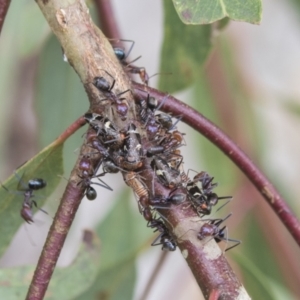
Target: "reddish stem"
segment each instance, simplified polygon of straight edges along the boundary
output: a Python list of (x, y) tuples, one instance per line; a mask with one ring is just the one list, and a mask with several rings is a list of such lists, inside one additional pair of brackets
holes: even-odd
[(100, 20), (101, 26), (101, 28), (103, 32), (108, 38), (113, 39), (119, 39), (120, 37), (120, 32), (116, 22), (110, 0), (96, 0), (95, 3), (97, 8), (97, 12)]
[(80, 203), (84, 193), (84, 186), (79, 186), (70, 181), (67, 186), (61, 202), (56, 214), (38, 263), (26, 298), (28, 300), (39, 300), (43, 299), (54, 270), (63, 245)]
[(74, 122), (61, 134), (59, 136), (56, 140), (58, 143), (61, 143), (65, 141), (66, 140), (79, 129), (86, 124), (86, 121), (83, 116), (81, 116)]
[(160, 110), (182, 117), (182, 121), (184, 122), (202, 134), (215, 145), (237, 165), (250, 180), (261, 194), (264, 197), (294, 238), (298, 245), (300, 245), (300, 224), (298, 219), (294, 215), (282, 197), (266, 177), (250, 159), (230, 138), (215, 125), (194, 109), (171, 96), (161, 92), (155, 89), (148, 87), (145, 90), (145, 86), (137, 83), (133, 83), (136, 96), (146, 98), (148, 93), (160, 102), (164, 99), (164, 102)]
[(0, 0), (0, 34), (4, 23), (4, 22), (9, 6), (11, 1), (9, 0)]

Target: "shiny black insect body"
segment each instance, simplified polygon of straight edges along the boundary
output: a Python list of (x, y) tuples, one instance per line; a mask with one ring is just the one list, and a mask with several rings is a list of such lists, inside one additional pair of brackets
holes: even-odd
[(227, 228), (228, 227), (224, 226), (221, 228), (219, 226), (233, 214), (229, 214), (229, 215), (222, 219), (209, 220), (208, 222), (203, 225), (202, 226), (197, 234), (197, 238), (200, 240), (204, 240), (205, 238), (210, 237), (214, 238), (217, 243), (221, 242), (222, 241), (232, 242), (235, 244), (228, 248), (227, 247), (225, 251), (227, 251), (237, 246), (241, 243), (241, 241), (233, 239), (228, 238), (227, 233)]
[(149, 77), (144, 67), (138, 67), (131, 64), (140, 58), (140, 57), (137, 58), (130, 62), (127, 62), (126, 60), (130, 53), (134, 45), (134, 41), (130, 40), (123, 40), (123, 39), (119, 41), (131, 42), (132, 44), (130, 47), (130, 48), (127, 53), (127, 55), (124, 49), (119, 47), (114, 47), (114, 52), (117, 57), (122, 65), (126, 68), (127, 71), (133, 74), (138, 74), (144, 84), (148, 85), (149, 79)]
[(18, 187), (18, 191), (12, 191), (8, 190), (5, 186), (1, 184), (4, 189), (9, 192), (15, 194), (22, 194), (24, 198), (23, 201), (22, 207), (20, 213), (21, 217), (29, 224), (34, 222), (33, 219), (33, 212), (32, 210), (33, 206), (37, 207), (38, 209), (47, 214), (47, 212), (40, 208), (39, 209), (35, 200), (34, 201), (34, 196), (33, 192), (40, 189), (45, 188), (47, 184), (45, 180), (41, 178), (35, 178), (28, 181), (27, 184), (23, 182), (22, 177), (20, 177), (15, 171), (14, 175), (18, 178), (19, 182)]
[[(97, 196), (97, 193), (95, 189), (91, 186), (92, 184), (97, 185), (110, 190), (112, 191), (111, 187), (110, 187), (103, 181), (98, 177), (101, 175), (96, 175), (99, 166), (98, 165), (95, 169), (89, 157), (85, 156), (81, 158), (81, 160), (78, 167), (80, 171), (80, 175), (79, 173), (78, 175), (82, 180), (77, 183), (79, 184), (77, 185), (82, 184), (86, 189), (85, 193), (88, 200), (95, 200)], [(98, 178), (98, 180), (103, 184), (92, 182), (93, 178)]]
[(170, 204), (177, 205), (181, 204), (186, 201), (186, 194), (183, 190), (179, 188), (172, 192), (170, 194), (168, 197), (155, 196), (155, 197), (149, 199), (149, 204), (155, 208), (165, 208), (166, 204), (168, 207)]
[(177, 247), (177, 244), (175, 240), (170, 233), (168, 229), (160, 218), (156, 219), (154, 219), (148, 222), (147, 227), (154, 228), (154, 232), (159, 231), (160, 235), (155, 239), (151, 245), (151, 246), (162, 245), (162, 250), (167, 251), (175, 251)]
[[(200, 172), (194, 176), (193, 180), (188, 182), (186, 186), (192, 203), (196, 209), (200, 214), (208, 215), (211, 213), (212, 207), (216, 205), (219, 200), (229, 199), (233, 197), (229, 196), (220, 197), (215, 193), (211, 192), (218, 184), (212, 182), (214, 178), (210, 176), (207, 172)], [(198, 187), (197, 182), (201, 182), (201, 189)]]
[(113, 80), (112, 84), (111, 84), (103, 77), (96, 77), (93, 79), (93, 83), (96, 88), (101, 91), (105, 94), (106, 98), (100, 100), (103, 101), (109, 99), (116, 106), (116, 110), (119, 115), (123, 120), (127, 118), (126, 117), (128, 111), (128, 107), (127, 103), (126, 103), (121, 100), (125, 100), (125, 98), (120, 98), (118, 97), (125, 93), (130, 91), (129, 89), (125, 91), (115, 94), (112, 90), (115, 84), (115, 80), (112, 76), (112, 75), (105, 71)]

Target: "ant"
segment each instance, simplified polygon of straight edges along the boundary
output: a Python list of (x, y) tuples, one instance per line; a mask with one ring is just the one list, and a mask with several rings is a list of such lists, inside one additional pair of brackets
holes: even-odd
[(108, 99), (112, 100), (116, 107), (117, 112), (123, 120), (127, 118), (126, 117), (128, 110), (128, 105), (120, 100), (125, 100), (125, 98), (119, 98), (119, 96), (131, 90), (129, 90), (129, 89), (120, 93), (116, 94), (112, 91), (113, 88), (115, 84), (115, 80), (111, 74), (104, 70), (113, 80), (112, 84), (110, 85), (108, 81), (103, 77), (95, 77), (93, 80), (93, 85), (99, 90), (103, 92), (106, 96), (107, 97), (101, 100), (102, 101)]
[(139, 74), (140, 77), (142, 81), (145, 85), (148, 85), (150, 77), (148, 75), (145, 68), (143, 67), (139, 67), (132, 65), (132, 63), (139, 59), (141, 56), (128, 63), (126, 60), (129, 55), (131, 52), (135, 43), (134, 41), (130, 40), (123, 40), (123, 39), (119, 41), (131, 42), (132, 44), (126, 55), (125, 50), (119, 47), (113, 47), (114, 52), (116, 56), (122, 65), (126, 67), (128, 71), (129, 72), (133, 74)]
[(148, 222), (147, 227), (154, 228), (155, 228), (154, 232), (159, 231), (160, 235), (155, 239), (151, 245), (151, 246), (162, 245), (162, 250), (167, 251), (175, 251), (177, 247), (176, 241), (175, 240), (170, 233), (168, 229), (165, 225), (161, 218), (157, 218)]
[(155, 196), (149, 200), (149, 204), (155, 208), (167, 208), (164, 206), (159, 206), (162, 205), (168, 205), (170, 204), (177, 205), (181, 204), (186, 201), (186, 195), (185, 191), (182, 188), (178, 188), (171, 192), (168, 197)]
[[(183, 134), (176, 130), (177, 131), (170, 132), (167, 134), (165, 136), (160, 142), (158, 146), (154, 146), (147, 149), (147, 154), (146, 152), (147, 157), (150, 157), (157, 154), (164, 153), (171, 153), (175, 154), (176, 149), (183, 145)], [(176, 156), (181, 157), (181, 154)], [(182, 161), (181, 161), (179, 165), (178, 166), (180, 165)]]
[[(100, 115), (95, 113), (86, 113), (84, 116), (85, 119), (90, 125), (97, 133), (97, 136), (100, 136), (102, 139), (104, 144), (110, 143), (112, 148), (118, 147), (122, 145), (125, 138), (125, 134), (121, 133), (116, 127), (110, 120), (109, 118)], [(105, 156), (109, 155), (106, 148), (101, 144), (101, 141), (92, 136), (90, 139), (93, 148), (97, 149), (101, 154)]]
[[(99, 164), (96, 168), (94, 168), (90, 159), (88, 156), (83, 156), (83, 157), (80, 162), (78, 167), (81, 172), (82, 173), (77, 176), (83, 180), (79, 181), (77, 185), (82, 184), (86, 187), (86, 192), (85, 194), (88, 200), (95, 200), (97, 196), (97, 192), (96, 191), (91, 185), (93, 184), (98, 185), (112, 191), (112, 188), (110, 187), (103, 181), (99, 178), (98, 177), (101, 175), (96, 175), (96, 173), (101, 163), (101, 160)], [(103, 183), (103, 184), (92, 182), (92, 178), (96, 178)]]
[[(34, 222), (33, 219), (33, 213), (32, 209), (34, 205), (37, 208), (41, 211), (47, 214), (47, 212), (37, 206), (37, 204), (35, 200), (33, 200), (34, 195), (33, 192), (40, 189), (44, 188), (47, 184), (46, 181), (41, 178), (37, 178), (31, 179), (25, 184), (22, 179), (24, 173), (21, 178), (15, 171), (14, 174), (17, 178), (19, 180), (18, 189), (20, 192), (15, 192), (11, 191), (2, 184), (1, 185), (7, 192), (12, 193), (19, 194), (23, 194), (24, 198), (21, 211), (20, 212), (21, 217), (29, 224)], [(20, 183), (22, 186), (22, 188), (20, 188)]]
[[(207, 172), (200, 172), (195, 175), (193, 180), (189, 180), (186, 185), (191, 201), (198, 213), (206, 215), (210, 214), (213, 206), (217, 204), (219, 200), (229, 199), (233, 197), (229, 196), (220, 197), (215, 193), (211, 192), (217, 185), (217, 183), (212, 183), (214, 178), (210, 176)], [(202, 189), (199, 188), (196, 183), (200, 181), (202, 185)]]
[(211, 220), (203, 225), (202, 226), (197, 234), (197, 238), (200, 240), (203, 240), (208, 237), (213, 237), (217, 243), (224, 241), (236, 243), (234, 245), (230, 247), (225, 249), (225, 252), (237, 246), (241, 243), (241, 241), (233, 239), (228, 238), (226, 230), (227, 230), (227, 227), (225, 226), (221, 228), (219, 226), (233, 214), (231, 212), (229, 215), (222, 219), (217, 219)]
[(162, 183), (166, 186), (170, 188), (172, 188), (181, 184), (181, 179), (180, 172), (177, 170), (169, 166), (168, 162), (162, 158), (158, 156), (154, 156), (153, 160), (151, 162), (151, 167), (154, 169), (157, 176)]

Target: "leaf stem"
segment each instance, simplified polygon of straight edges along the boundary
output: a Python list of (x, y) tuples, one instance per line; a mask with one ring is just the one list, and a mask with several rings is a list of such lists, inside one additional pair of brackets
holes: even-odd
[(97, 9), (97, 13), (99, 17), (102, 31), (108, 38), (113, 39), (119, 39), (121, 35), (115, 18), (112, 6), (110, 0), (95, 0), (95, 2)]

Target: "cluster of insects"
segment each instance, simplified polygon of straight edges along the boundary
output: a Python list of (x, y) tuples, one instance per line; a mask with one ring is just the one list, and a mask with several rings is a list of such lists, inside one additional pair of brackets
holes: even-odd
[[(213, 191), (217, 184), (213, 182), (213, 178), (206, 172), (197, 173), (192, 179), (183, 171), (183, 158), (181, 154), (180, 147), (184, 145), (184, 134), (177, 130), (176, 126), (181, 117), (174, 121), (171, 115), (158, 111), (164, 101), (159, 105), (157, 99), (149, 96), (145, 99), (138, 99), (136, 114), (136, 120), (127, 120), (128, 110), (129, 110), (126, 95), (130, 90), (117, 92), (115, 86), (115, 78), (103, 69), (104, 76), (95, 76), (91, 82), (102, 97), (99, 102), (108, 101), (110, 108), (116, 112), (121, 120), (126, 121), (126, 126), (120, 128), (115, 124), (110, 116), (93, 112), (85, 113), (84, 118), (91, 128), (93, 133), (87, 137), (86, 144), (90, 149), (90, 153), (81, 157), (78, 166), (79, 185), (85, 187), (85, 194), (88, 200), (93, 200), (97, 198), (97, 193), (93, 185), (100, 186), (107, 189), (112, 190), (101, 178), (106, 174), (122, 172), (126, 184), (132, 188), (138, 199), (139, 211), (147, 222), (147, 226), (160, 234), (151, 245), (162, 245), (162, 250), (175, 251), (177, 246), (177, 242), (164, 217), (159, 213), (159, 209), (169, 209), (173, 205), (180, 205), (184, 204), (192, 206), (200, 217), (210, 215), (214, 206), (221, 200), (232, 198), (230, 197), (220, 197)], [(199, 241), (208, 238), (213, 239), (217, 242), (226, 241), (234, 243), (228, 250), (241, 243), (227, 237), (226, 226), (221, 227), (224, 222), (230, 215), (222, 219), (207, 219), (196, 234)], [(21, 215), (28, 223), (32, 222), (32, 207), (37, 204), (33, 199), (33, 191), (43, 188), (47, 183), (42, 179), (34, 179), (29, 181), (24, 190), (24, 198)], [(170, 194), (166, 197), (149, 190), (139, 173), (146, 166), (150, 167), (154, 175), (153, 180), (157, 180), (164, 186), (170, 190)], [(134, 66), (126, 61), (128, 56), (122, 48), (115, 47), (114, 51), (120, 62), (128, 72), (139, 74), (142, 81), (147, 87), (150, 78), (144, 68)], [(98, 165), (93, 165), (91, 157), (96, 153), (100, 158)], [(97, 172), (102, 166), (102, 172)], [(97, 178), (97, 182), (92, 180)]]

